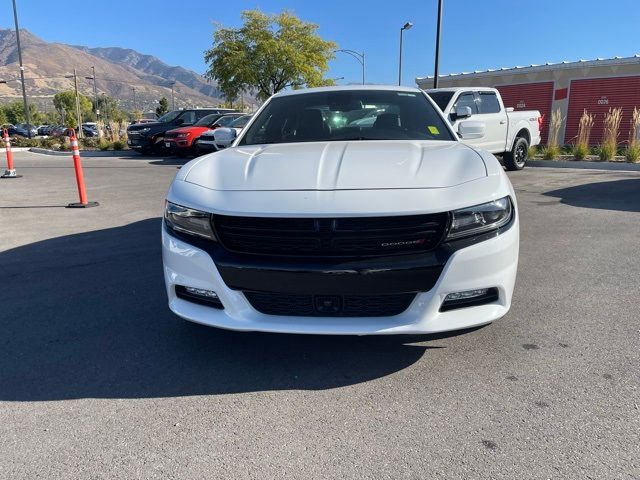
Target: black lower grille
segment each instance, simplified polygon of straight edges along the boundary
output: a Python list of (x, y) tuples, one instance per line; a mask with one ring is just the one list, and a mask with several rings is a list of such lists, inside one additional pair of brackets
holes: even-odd
[(339, 257), (380, 256), (424, 252), (434, 249), (443, 237), (448, 221), (448, 213), (387, 217), (323, 218), (284, 218), (213, 216), (213, 222), (220, 242), (227, 250), (238, 253), (282, 256)]
[(309, 295), (257, 292), (244, 292), (244, 294), (253, 307), (260, 312), (265, 314), (287, 316), (355, 317), (377, 317), (398, 315), (407, 309), (415, 297), (417, 293), (406, 293), (387, 295), (349, 295), (343, 296), (321, 295)]

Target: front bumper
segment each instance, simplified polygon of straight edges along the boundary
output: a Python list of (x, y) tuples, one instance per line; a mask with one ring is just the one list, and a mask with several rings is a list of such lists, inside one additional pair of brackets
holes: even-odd
[[(385, 317), (310, 317), (267, 315), (255, 310), (241, 291), (230, 287), (223, 279), (221, 270), (229, 267), (220, 262), (220, 269), (214, 262), (210, 253), (170, 234), (163, 228), (162, 237), (164, 273), (170, 309), (184, 319), (203, 324), (232, 330), (316, 334), (404, 334), (431, 333), (462, 329), (485, 324), (504, 316), (509, 310), (517, 271), (519, 240), (519, 227), (517, 213), (511, 225), (500, 234), (487, 239), (453, 251), (439, 271), (429, 290), (419, 292), (408, 308), (401, 314)], [(499, 300), (488, 304), (440, 312), (440, 306), (448, 293), (491, 287), (498, 288)], [(175, 291), (176, 284), (215, 291), (225, 308), (221, 310), (198, 304), (177, 297)], [(284, 288), (291, 288), (295, 285), (294, 281)], [(414, 278), (410, 281), (420, 281)]]
[(132, 149), (141, 150), (149, 150), (164, 146), (164, 139), (161, 135), (151, 136), (146, 136), (138, 134), (134, 134), (128, 133), (127, 145)]
[(203, 151), (209, 151), (213, 152), (218, 150), (214, 141), (200, 138), (199, 140), (198, 138), (197, 144), (198, 148)]

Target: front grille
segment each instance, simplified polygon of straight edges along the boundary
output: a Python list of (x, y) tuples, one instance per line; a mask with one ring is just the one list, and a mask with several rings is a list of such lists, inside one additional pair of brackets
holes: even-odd
[(443, 237), (448, 221), (448, 213), (387, 217), (329, 218), (316, 219), (312, 218), (287, 218), (241, 217), (214, 215), (213, 221), (220, 243), (228, 250), (238, 253), (285, 256), (336, 257), (381, 256), (388, 255), (425, 252), (435, 248)]
[[(377, 317), (398, 315), (407, 309), (415, 297), (417, 293), (406, 293), (386, 295), (369, 295), (319, 296), (299, 294), (272, 293), (260, 292), (249, 292), (245, 291), (244, 294), (252, 306), (258, 311), (264, 314), (286, 316), (311, 316), (334, 317)], [(325, 308), (326, 302), (331, 302), (331, 307)]]

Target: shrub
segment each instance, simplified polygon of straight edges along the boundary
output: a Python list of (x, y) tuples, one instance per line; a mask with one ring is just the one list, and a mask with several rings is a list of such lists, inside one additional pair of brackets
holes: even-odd
[(56, 138), (52, 137), (47, 137), (49, 138), (44, 138), (40, 140), (41, 147), (48, 149), (54, 149), (59, 148), (60, 141)]
[(113, 142), (113, 149), (116, 150), (123, 150), (125, 147), (125, 142), (121, 140), (118, 140)]
[(559, 133), (563, 123), (563, 117), (559, 108), (552, 112), (549, 130), (549, 137), (546, 148), (543, 151), (543, 158), (549, 160), (556, 159), (560, 155), (561, 151), (559, 144)]
[(537, 146), (530, 146), (528, 150), (528, 158), (534, 159), (533, 158), (538, 154), (538, 150)]
[(604, 116), (604, 127), (602, 143), (600, 147), (600, 159), (603, 161), (609, 161), (613, 159), (617, 153), (618, 136), (622, 112), (622, 108), (610, 108), (608, 113)]
[(556, 159), (560, 155), (561, 151), (559, 146), (550, 144), (543, 150), (543, 158), (546, 160), (552, 160)]
[(12, 138), (11, 139), (11, 145), (14, 147), (40, 147), (40, 139), (30, 139), (25, 137), (17, 136)]
[(98, 142), (98, 147), (101, 151), (105, 151), (110, 149), (112, 145), (111, 142), (108, 141), (104, 139), (100, 139), (99, 144)]
[(573, 148), (573, 152), (572, 150), (573, 155), (576, 160), (584, 160), (590, 153), (590, 149), (588, 145), (580, 144), (576, 144)]
[(625, 156), (627, 160), (631, 162), (636, 163), (640, 162), (640, 141), (638, 137), (640, 134), (640, 110), (636, 107), (633, 112), (630, 123), (631, 123), (631, 127), (629, 133), (629, 141), (628, 146), (625, 152)]
[(629, 145), (625, 151), (625, 155), (626, 159), (630, 162), (636, 163), (640, 163), (640, 144), (636, 143), (635, 145)]
[(578, 129), (578, 133), (575, 148), (574, 146), (573, 153), (576, 160), (584, 160), (589, 153), (589, 143), (590, 135), (594, 122), (594, 115), (588, 113), (585, 108), (580, 119)]
[(84, 148), (91, 149), (93, 149), (98, 148), (99, 140), (98, 138), (92, 137), (90, 138), (84, 138), (80, 139), (80, 146)]

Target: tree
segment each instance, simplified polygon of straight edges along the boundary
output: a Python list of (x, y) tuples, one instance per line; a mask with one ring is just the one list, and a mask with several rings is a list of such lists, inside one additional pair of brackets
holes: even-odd
[[(24, 123), (26, 120), (24, 113), (24, 105), (22, 101), (14, 101), (2, 107), (3, 114), (2, 117), (5, 123), (7, 122), (13, 124)], [(42, 115), (38, 112), (37, 108), (33, 103), (29, 103), (29, 115), (31, 124), (36, 124), (40, 123)]]
[[(55, 108), (60, 112), (65, 112), (65, 125), (72, 128), (76, 128), (78, 125), (78, 120), (76, 117), (76, 106), (75, 91), (66, 91), (55, 94), (53, 101)], [(80, 93), (79, 94), (80, 111), (82, 119), (86, 120), (87, 119), (93, 118), (92, 107), (92, 102), (88, 97)]]
[(169, 105), (168, 101), (166, 97), (162, 97), (159, 101), (159, 105), (156, 109), (156, 115), (159, 117), (163, 115), (169, 111)]
[(121, 121), (126, 119), (127, 115), (120, 110), (117, 100), (112, 97), (103, 94), (99, 96), (97, 100), (98, 108), (100, 111), (100, 118), (104, 121)]
[(255, 90), (259, 99), (264, 100), (273, 94), (285, 88), (296, 88), (326, 85), (333, 82), (323, 77), (338, 45), (333, 42), (323, 40), (317, 33), (318, 26), (301, 20), (290, 12), (284, 12), (277, 15), (268, 15), (256, 10), (242, 11), (243, 25), (240, 29), (225, 28), (221, 26), (214, 32), (212, 48), (205, 52), (205, 61), (209, 65), (205, 77), (216, 81), (228, 101), (233, 101), (244, 92)]

